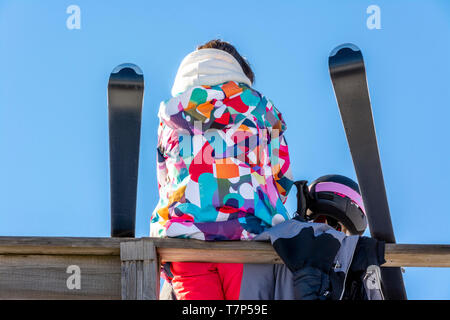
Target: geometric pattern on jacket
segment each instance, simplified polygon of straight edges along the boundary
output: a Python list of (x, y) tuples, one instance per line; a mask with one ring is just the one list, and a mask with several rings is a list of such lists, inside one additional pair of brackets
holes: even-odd
[(286, 125), (281, 114), (266, 97), (245, 84), (230, 81), (216, 86), (197, 86), (161, 103), (158, 115), (160, 120), (158, 132), (157, 159), (157, 176), (160, 199), (152, 215), (150, 235), (154, 237), (170, 237), (193, 238), (203, 240), (249, 240), (269, 228), (289, 219), (284, 203), (293, 183), (291, 174), (288, 147), (284, 136)]

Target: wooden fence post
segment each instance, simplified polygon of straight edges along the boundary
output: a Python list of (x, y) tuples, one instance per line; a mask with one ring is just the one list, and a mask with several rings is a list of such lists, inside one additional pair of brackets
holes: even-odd
[(160, 264), (155, 245), (151, 239), (145, 238), (144, 239), (121, 242), (120, 246), (121, 266), (121, 281), (122, 289), (121, 294), (123, 300), (155, 300), (159, 299), (159, 294)]

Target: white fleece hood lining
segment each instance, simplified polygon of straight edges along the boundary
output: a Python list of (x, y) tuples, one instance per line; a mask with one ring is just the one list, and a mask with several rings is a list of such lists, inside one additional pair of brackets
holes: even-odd
[(212, 86), (231, 81), (235, 81), (239, 83), (244, 83), (251, 87), (251, 80), (246, 76), (237, 60), (230, 54), (222, 50), (216, 49), (200, 49), (189, 54), (184, 58), (179, 67), (171, 92), (172, 96), (179, 94), (194, 86), (208, 85)]

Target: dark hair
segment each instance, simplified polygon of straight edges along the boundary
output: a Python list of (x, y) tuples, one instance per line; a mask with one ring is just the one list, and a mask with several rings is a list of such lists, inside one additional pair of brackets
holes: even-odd
[(254, 74), (247, 60), (239, 54), (235, 47), (229, 43), (219, 39), (215, 39), (197, 47), (197, 50), (203, 49), (207, 49), (209, 48), (222, 50), (230, 54), (238, 61), (244, 72), (253, 85), (254, 79)]

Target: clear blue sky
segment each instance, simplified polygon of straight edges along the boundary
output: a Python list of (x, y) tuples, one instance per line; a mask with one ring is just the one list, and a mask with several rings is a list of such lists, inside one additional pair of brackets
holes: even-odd
[[(106, 91), (109, 74), (116, 65), (125, 62), (134, 62), (144, 70), (146, 85), (143, 114), (137, 212), (137, 236), (148, 236), (151, 213), (157, 201), (155, 157), (157, 110), (160, 101), (169, 97), (172, 82), (181, 59), (199, 44), (216, 37), (230, 41), (250, 60), (256, 75), (255, 88), (269, 96), (283, 113), (288, 125), (287, 137), (290, 148), (295, 179), (311, 179), (333, 172), (356, 178), (327, 69), (327, 55), (336, 45), (352, 41), (363, 50), (390, 208), (398, 243), (450, 243), (450, 210), (448, 202), (450, 171), (449, 126), (450, 108), (450, 2), (425, 0), (283, 1), (84, 1), (25, 1), (0, 0), (0, 235), (29, 236), (110, 236), (109, 197), (109, 163)], [(450, 269), (407, 268), (404, 277), (410, 299), (450, 299)], [(81, 29), (68, 30), (66, 8), (73, 3), (81, 8)], [(366, 8), (377, 4), (381, 10), (381, 29), (368, 30)], [(294, 212), (295, 196), (293, 192), (288, 201), (288, 210)]]

